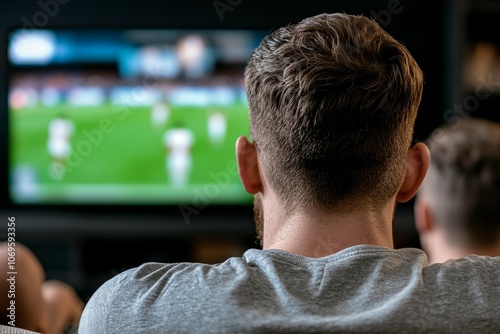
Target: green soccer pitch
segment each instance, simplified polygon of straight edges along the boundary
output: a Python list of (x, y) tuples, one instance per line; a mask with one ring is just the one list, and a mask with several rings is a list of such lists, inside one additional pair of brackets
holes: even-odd
[[(240, 183), (235, 165), (235, 142), (238, 136), (250, 134), (246, 103), (239, 103), (229, 106), (200, 107), (170, 106), (170, 115), (164, 126), (154, 127), (151, 118), (151, 107), (119, 107), (109, 104), (96, 107), (73, 107), (62, 103), (52, 107), (36, 106), (10, 111), (10, 170), (28, 169), (36, 181), (36, 192), (26, 198), (22, 193), (14, 196), (17, 201), (68, 203), (137, 203), (166, 204), (204, 202), (223, 204), (246, 204), (251, 202), (251, 196), (246, 193)], [(179, 188), (170, 185), (166, 162), (167, 150), (163, 141), (164, 132), (179, 124), (193, 131), (192, 164), (188, 185)], [(62, 113), (74, 124), (74, 131), (70, 140), (72, 153), (66, 161), (54, 162), (47, 149), (50, 122)], [(227, 130), (224, 142), (219, 145), (210, 142), (207, 129), (208, 116), (214, 109), (226, 115)]]

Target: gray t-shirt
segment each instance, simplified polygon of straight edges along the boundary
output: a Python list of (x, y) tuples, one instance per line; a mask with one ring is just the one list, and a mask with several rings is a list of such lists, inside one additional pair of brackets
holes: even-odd
[(429, 266), (425, 253), (417, 249), (394, 250), (377, 246), (359, 245), (322, 258), (309, 258), (278, 250), (248, 250), (242, 258), (231, 258), (220, 264), (179, 263), (175, 264), (149, 263), (120, 274), (107, 282), (95, 293), (86, 306), (80, 324), (79, 333), (357, 333), (500, 333), (500, 258), (472, 256), (462, 259)]

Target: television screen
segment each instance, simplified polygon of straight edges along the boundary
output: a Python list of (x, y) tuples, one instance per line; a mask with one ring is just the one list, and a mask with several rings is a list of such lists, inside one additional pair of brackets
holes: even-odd
[(243, 190), (238, 177), (234, 150), (236, 137), (249, 134), (248, 108), (243, 85), (243, 74), (245, 63), (266, 32), (246, 30), (206, 30), (50, 29), (46, 30), (13, 30), (9, 36), (8, 59), (9, 191), (12, 203), (60, 204), (174, 204), (207, 201), (216, 204), (249, 204), (252, 198)]

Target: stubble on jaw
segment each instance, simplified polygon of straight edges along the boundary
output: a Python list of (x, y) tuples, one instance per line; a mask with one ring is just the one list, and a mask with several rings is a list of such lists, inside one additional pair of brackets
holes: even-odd
[(260, 196), (258, 193), (254, 195), (253, 207), (255, 226), (257, 237), (256, 235), (257, 240), (261, 247), (263, 246), (263, 229), (264, 221), (262, 203)]

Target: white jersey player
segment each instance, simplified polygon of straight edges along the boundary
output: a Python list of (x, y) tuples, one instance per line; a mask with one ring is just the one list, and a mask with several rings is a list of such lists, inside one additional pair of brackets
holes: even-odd
[(207, 129), (210, 140), (213, 144), (217, 144), (217, 145), (221, 144), (224, 140), (226, 135), (227, 126), (227, 122), (226, 118), (222, 113), (218, 112), (214, 112), (209, 116), (207, 125)]
[(159, 128), (163, 127), (166, 123), (169, 117), (170, 113), (170, 111), (166, 103), (158, 103), (153, 106), (153, 107), (151, 111), (151, 121), (153, 125), (155, 128)]
[(165, 146), (167, 150), (166, 164), (167, 174), (171, 183), (177, 187), (183, 186), (187, 184), (192, 164), (191, 148), (194, 143), (194, 135), (192, 131), (186, 128), (175, 128), (165, 132), (163, 140)]
[(47, 147), (49, 153), (54, 160), (61, 162), (65, 161), (71, 153), (71, 148), (70, 139), (73, 134), (74, 130), (74, 125), (70, 120), (65, 118), (60, 117), (52, 120), (49, 125), (49, 135)]

